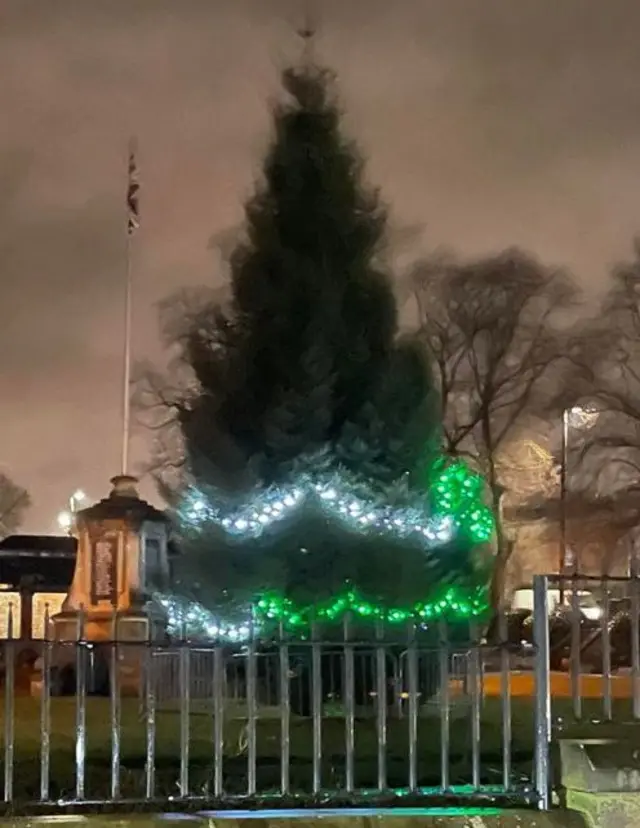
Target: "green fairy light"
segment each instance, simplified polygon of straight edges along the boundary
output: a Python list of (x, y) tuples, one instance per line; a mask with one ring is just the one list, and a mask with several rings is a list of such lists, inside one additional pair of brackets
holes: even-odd
[(348, 613), (363, 619), (379, 620), (395, 624), (415, 619), (430, 620), (445, 617), (454, 620), (469, 619), (483, 615), (487, 608), (484, 590), (480, 589), (465, 590), (461, 588), (450, 588), (435, 600), (425, 603), (418, 603), (409, 608), (386, 608), (365, 600), (352, 589), (320, 605), (305, 607), (296, 607), (290, 600), (273, 595), (261, 599), (257, 604), (258, 614), (270, 620), (275, 620), (289, 626), (298, 626), (305, 623), (310, 623), (311, 619), (335, 621)]
[(494, 533), (495, 523), (491, 509), (483, 502), (484, 482), (481, 476), (470, 469), (463, 461), (458, 459), (445, 466), (441, 465), (430, 488), (431, 503), (435, 514), (452, 517), (459, 529), (470, 537), (472, 542), (480, 544), (490, 541)]
[(463, 621), (484, 616), (487, 611), (486, 591), (480, 588), (470, 589), (451, 587), (429, 602), (417, 603), (410, 607), (385, 607), (366, 600), (352, 588), (318, 605), (298, 606), (288, 598), (274, 594), (263, 595), (255, 604), (253, 613), (248, 612), (246, 617), (253, 620), (236, 623), (226, 622), (199, 604), (165, 595), (156, 596), (167, 613), (168, 627), (171, 634), (182, 635), (185, 630), (189, 637), (218, 640), (222, 639), (238, 643), (280, 625), (294, 633), (301, 634), (313, 621), (338, 622), (348, 614), (367, 623), (385, 622), (391, 625), (399, 625), (410, 621), (428, 623), (443, 618), (449, 621)]

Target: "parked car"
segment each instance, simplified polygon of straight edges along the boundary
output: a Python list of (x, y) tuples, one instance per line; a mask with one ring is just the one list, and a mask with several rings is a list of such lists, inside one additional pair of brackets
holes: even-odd
[[(578, 605), (581, 615), (591, 621), (599, 621), (602, 616), (602, 608), (592, 593), (587, 590), (577, 590)], [(534, 606), (534, 593), (532, 588), (522, 588), (515, 591), (511, 604), (511, 611), (526, 610), (533, 612)], [(550, 614), (563, 604), (570, 608), (574, 607), (572, 590), (565, 590), (562, 597), (559, 589), (550, 589), (547, 594)]]

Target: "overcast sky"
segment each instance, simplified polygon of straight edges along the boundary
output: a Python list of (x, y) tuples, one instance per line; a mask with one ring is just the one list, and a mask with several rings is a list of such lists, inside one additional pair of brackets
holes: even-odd
[[(34, 501), (27, 530), (50, 531), (66, 497), (79, 485), (96, 499), (108, 492), (108, 478), (118, 470), (124, 244), (125, 154), (129, 134), (139, 137), (142, 225), (135, 244), (135, 357), (159, 355), (155, 302), (177, 286), (216, 282), (216, 261), (207, 245), (212, 234), (237, 224), (268, 135), (268, 101), (277, 91), (277, 69), (300, 50), (293, 32), (302, 0), (3, 0), (0, 12), (0, 348), (0, 460), (5, 470), (31, 491)], [(569, 265), (591, 289), (604, 285), (609, 262), (628, 256), (632, 236), (640, 229), (640, 51), (637, 44), (640, 10), (637, 0), (326, 0), (320, 3), (318, 53), (337, 70), (348, 116), (347, 126), (370, 160), (369, 177), (380, 185), (398, 223), (425, 225), (424, 245), (448, 244), (470, 254), (519, 243), (547, 260)], [(144, 438), (135, 441), (136, 463), (145, 459)]]

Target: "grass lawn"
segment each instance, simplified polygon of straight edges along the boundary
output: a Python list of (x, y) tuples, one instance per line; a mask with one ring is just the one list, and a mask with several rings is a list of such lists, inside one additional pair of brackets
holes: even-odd
[[(40, 701), (28, 698), (17, 698), (15, 712), (14, 800), (35, 802), (40, 796)], [(75, 790), (75, 753), (76, 707), (74, 698), (54, 698), (51, 704), (51, 728), (50, 799), (73, 797)], [(86, 799), (109, 796), (111, 747), (109, 699), (87, 699)], [(122, 700), (121, 752), (121, 796), (140, 798), (144, 796), (146, 741), (146, 725), (137, 700)], [(209, 710), (194, 703), (189, 720), (189, 793), (205, 795), (213, 788), (213, 718)], [(177, 795), (180, 764), (180, 716), (177, 709), (160, 709), (156, 712), (156, 796)], [(512, 784), (517, 787), (531, 778), (534, 737), (533, 708), (529, 701), (517, 699), (512, 703)], [(257, 726), (257, 791), (274, 791), (280, 787), (280, 719), (262, 713)], [(487, 785), (502, 785), (501, 705), (490, 698), (483, 705), (481, 724), (481, 782)], [(224, 721), (224, 789), (232, 795), (246, 792), (247, 760), (243, 732), (245, 721), (231, 716)], [(472, 782), (471, 718), (469, 709), (452, 709), (449, 762), (450, 785), (464, 785)], [(322, 719), (322, 786), (333, 790), (344, 788), (345, 723), (341, 717)], [(437, 712), (421, 714), (418, 724), (418, 782), (420, 786), (440, 786), (440, 721)], [(290, 730), (291, 790), (310, 792), (312, 777), (312, 721), (292, 717)], [(375, 719), (357, 719), (355, 738), (355, 783), (360, 788), (377, 788), (377, 733)], [(408, 720), (387, 719), (387, 771), (389, 787), (406, 787), (408, 774)], [(591, 734), (635, 736), (635, 730), (617, 725), (588, 725)], [(567, 724), (569, 711), (565, 701), (553, 713)], [(623, 705), (616, 708), (616, 721), (630, 720), (630, 712)], [(0, 722), (1, 759), (4, 763), (4, 721)], [(595, 709), (584, 711), (588, 717), (597, 714)], [(585, 725), (580, 725), (579, 732), (585, 735)]]
[[(35, 799), (39, 797), (40, 760), (39, 701), (28, 698), (17, 698), (15, 713), (15, 799)], [(51, 797), (70, 796), (75, 789), (75, 755), (76, 707), (74, 698), (54, 698), (51, 703)], [(87, 798), (107, 794), (110, 781), (111, 740), (109, 699), (87, 699)], [(146, 723), (137, 700), (123, 699), (121, 722), (121, 774), (123, 795), (143, 796), (146, 748)], [(180, 764), (180, 717), (178, 709), (160, 708), (156, 714), (155, 766), (158, 795), (178, 794), (177, 784)], [(193, 703), (190, 719), (189, 748), (190, 790), (203, 794), (212, 781), (214, 752), (212, 712)], [(274, 790), (280, 786), (280, 722), (276, 714), (260, 717), (257, 726), (257, 790)], [(224, 775), (226, 792), (245, 793), (247, 762), (244, 733), (246, 721), (231, 714), (224, 722)], [(322, 719), (322, 763), (323, 785), (330, 789), (344, 788), (345, 722), (340, 717)], [(312, 721), (292, 717), (290, 730), (291, 790), (312, 790)], [(440, 723), (437, 714), (421, 716), (418, 723), (418, 772), (420, 785), (440, 785)], [(355, 778), (358, 787), (377, 787), (377, 733), (375, 720), (368, 718), (355, 721)], [(468, 784), (471, 780), (471, 735), (469, 710), (463, 710), (451, 717), (450, 784)], [(481, 751), (484, 783), (501, 783), (500, 705), (489, 701), (483, 711)], [(388, 781), (391, 788), (407, 786), (409, 744), (407, 719), (387, 719), (387, 759)], [(529, 705), (514, 709), (513, 758), (516, 768), (515, 781), (530, 772), (534, 727)], [(1, 739), (4, 743), (4, 721)]]

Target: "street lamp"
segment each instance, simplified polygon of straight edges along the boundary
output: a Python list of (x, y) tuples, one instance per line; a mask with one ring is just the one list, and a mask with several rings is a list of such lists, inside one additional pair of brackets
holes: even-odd
[(57, 517), (57, 521), (59, 528), (67, 534), (71, 534), (75, 521), (75, 516), (81, 505), (87, 498), (83, 490), (77, 489), (69, 498), (68, 504), (69, 508), (59, 513)]
[(66, 533), (70, 533), (73, 523), (73, 515), (68, 511), (63, 511), (58, 514), (57, 518), (57, 522), (60, 529)]
[(78, 489), (69, 497), (69, 505), (71, 513), (74, 514), (78, 511), (79, 506), (86, 500), (86, 495), (82, 489)]
[(564, 600), (564, 593), (562, 577), (567, 563), (567, 476), (568, 466), (569, 428), (585, 429), (589, 428), (595, 424), (600, 412), (592, 407), (575, 406), (562, 411), (561, 449), (560, 486), (560, 538), (559, 561), (560, 591), (559, 599), (562, 604)]

